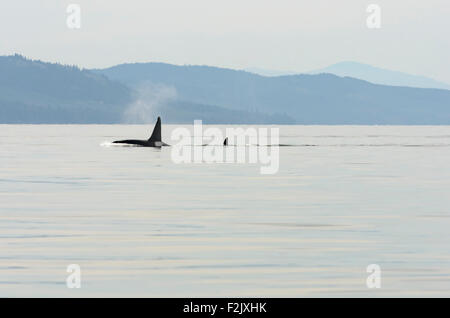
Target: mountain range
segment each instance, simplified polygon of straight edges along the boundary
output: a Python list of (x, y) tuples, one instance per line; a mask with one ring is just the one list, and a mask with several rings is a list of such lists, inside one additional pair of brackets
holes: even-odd
[(195, 119), (202, 119), (206, 123), (237, 124), (398, 124), (450, 124), (450, 90), (441, 89), (405, 87), (381, 85), (354, 78), (321, 73), (268, 77), (248, 72), (207, 66), (182, 66), (160, 63), (145, 63), (123, 64), (109, 68), (88, 70), (76, 67), (31, 60), (19, 55), (0, 57), (0, 123), (142, 123), (153, 122), (155, 116), (161, 115), (165, 123), (190, 123)]

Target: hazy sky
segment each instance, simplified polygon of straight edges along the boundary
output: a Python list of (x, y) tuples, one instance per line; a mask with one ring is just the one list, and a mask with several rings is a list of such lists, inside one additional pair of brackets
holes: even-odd
[[(19, 53), (32, 58), (78, 65), (84, 67), (104, 67), (125, 62), (138, 62), (155, 61), (179, 64), (202, 64), (234, 68), (258, 67), (268, 69), (294, 71), (307, 71), (324, 67), (337, 62), (351, 60), (400, 71), (427, 76), (450, 83), (450, 0), (313, 0), (102, 0), (0, 0), (0, 55)], [(71, 2), (81, 5), (81, 29), (69, 29), (66, 24), (67, 15), (66, 8)], [(381, 7), (381, 29), (370, 29), (365, 25), (368, 14), (365, 9), (373, 2)]]

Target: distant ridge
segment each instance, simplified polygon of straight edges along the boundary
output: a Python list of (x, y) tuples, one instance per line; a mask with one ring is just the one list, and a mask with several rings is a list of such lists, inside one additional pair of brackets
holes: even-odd
[(325, 68), (308, 72), (310, 74), (330, 73), (339, 76), (346, 76), (364, 80), (378, 84), (396, 86), (400, 86), (424, 88), (429, 88), (450, 89), (450, 85), (424, 76), (413, 75), (396, 71), (384, 69), (361, 63), (347, 61), (334, 64)]

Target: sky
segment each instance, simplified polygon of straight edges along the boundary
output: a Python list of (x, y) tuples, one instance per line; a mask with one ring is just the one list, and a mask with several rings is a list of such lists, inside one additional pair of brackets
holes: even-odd
[[(305, 72), (322, 68), (341, 61), (355, 61), (380, 67), (428, 77), (450, 83), (450, 1), (446, 0), (313, 0), (126, 0), (0, 0), (0, 55), (21, 54), (34, 59), (76, 65), (86, 68), (101, 68), (127, 62), (163, 62), (175, 64), (193, 64), (217, 66), (238, 69), (257, 68), (298, 72)], [(70, 29), (66, 22), (69, 15), (66, 11), (68, 5), (74, 3), (81, 7), (81, 29)], [(371, 13), (365, 12), (369, 4), (377, 4), (381, 9), (381, 28), (372, 29), (367, 27), (366, 20)]]

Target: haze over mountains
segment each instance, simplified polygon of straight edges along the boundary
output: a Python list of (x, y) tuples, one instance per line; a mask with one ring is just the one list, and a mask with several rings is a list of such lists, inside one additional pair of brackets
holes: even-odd
[(307, 74), (313, 74), (328, 73), (344, 77), (346, 76), (365, 80), (373, 83), (385, 85), (414, 87), (425, 88), (431, 88), (450, 89), (450, 85), (424, 76), (413, 75), (401, 72), (384, 69), (361, 63), (347, 61), (334, 64), (325, 68), (309, 72)]
[(333, 74), (342, 77), (351, 77), (371, 82), (377, 84), (396, 86), (400, 86), (424, 88), (429, 88), (450, 89), (450, 85), (424, 76), (413, 75), (397, 71), (390, 70), (372, 66), (367, 64), (349, 61), (337, 63), (324, 68), (306, 72), (300, 72), (264, 69), (262, 68), (247, 68), (246, 71), (263, 76), (268, 76), (270, 77), (303, 74), (320, 74), (324, 73)]
[(267, 77), (247, 72), (206, 66), (178, 66), (161, 63), (146, 63), (124, 64), (105, 69), (84, 70), (74, 67), (29, 60), (19, 55), (0, 57), (0, 123), (142, 123), (153, 122), (155, 116), (162, 115), (164, 123), (191, 123), (195, 119), (203, 119), (205, 123), (254, 124), (423, 124), (450, 124), (450, 90), (377, 85), (358, 79), (327, 74), (308, 74), (272, 77)]

